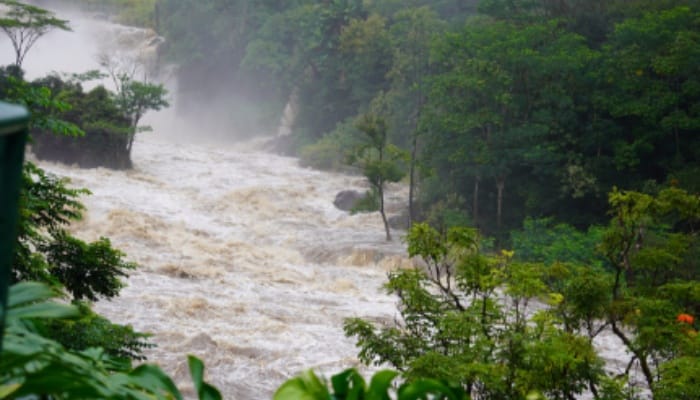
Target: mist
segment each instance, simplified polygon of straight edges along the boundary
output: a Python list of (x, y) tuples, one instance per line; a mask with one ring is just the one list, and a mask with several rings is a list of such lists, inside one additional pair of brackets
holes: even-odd
[[(72, 31), (52, 30), (40, 38), (28, 52), (22, 66), (27, 80), (33, 80), (52, 74), (62, 75), (86, 72), (92, 70), (106, 71), (100, 64), (101, 57), (107, 55), (120, 63), (137, 66), (136, 79), (162, 84), (167, 88), (170, 107), (160, 111), (147, 113), (141, 124), (154, 128), (152, 134), (162, 135), (179, 142), (222, 144), (249, 139), (255, 136), (274, 136), (281, 117), (283, 104), (275, 106), (275, 113), (261, 112), (262, 108), (244, 94), (236, 94), (236, 86), (227, 70), (209, 71), (205, 74), (187, 77), (175, 66), (162, 59), (164, 40), (151, 29), (131, 27), (112, 22), (105, 14), (82, 12), (70, 3), (52, 2), (34, 2), (54, 12), (59, 18), (68, 20)], [(0, 38), (0, 66), (14, 63), (12, 44), (4, 33)], [(84, 82), (83, 86), (87, 91), (101, 84), (110, 90), (116, 89), (110, 77), (100, 80)], [(194, 86), (199, 90), (188, 90)]]

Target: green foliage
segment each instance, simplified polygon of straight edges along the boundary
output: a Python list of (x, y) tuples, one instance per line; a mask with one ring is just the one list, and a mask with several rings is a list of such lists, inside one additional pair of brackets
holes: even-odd
[(98, 296), (108, 298), (115, 297), (122, 285), (120, 278), (126, 276), (126, 271), (136, 268), (134, 264), (124, 261), (122, 253), (112, 248), (108, 240), (103, 238), (93, 243), (86, 243), (70, 235), (66, 230), (70, 223), (81, 218), (82, 205), (76, 199), (88, 191), (71, 189), (66, 186), (66, 181), (47, 174), (42, 170), (29, 162), (25, 166), (23, 187), (20, 196), (20, 216), (13, 268), (13, 281), (32, 280), (39, 280), (49, 283), (59, 283), (67, 288), (75, 299), (97, 300)]
[[(68, 188), (65, 181), (48, 174), (33, 164), (26, 162), (23, 177), (23, 186), (20, 195), (20, 214), (14, 261), (12, 265), (12, 280), (16, 282), (34, 280), (67, 290), (73, 300), (107, 298), (115, 297), (124, 284), (121, 279), (127, 276), (127, 271), (134, 269), (136, 264), (125, 261), (121, 252), (111, 247), (109, 240), (104, 238), (92, 243), (87, 243), (70, 235), (66, 230), (70, 223), (81, 218), (83, 207), (77, 199), (88, 191)], [(144, 341), (146, 335), (136, 333), (129, 327), (114, 324), (82, 308), (82, 318), (74, 323), (49, 326), (50, 337), (55, 338), (68, 347), (79, 350), (98, 345), (104, 348), (111, 356), (142, 358), (142, 349), (151, 345)]]
[(96, 347), (102, 347), (105, 353), (116, 359), (122, 359), (127, 362), (131, 360), (144, 361), (143, 350), (154, 347), (148, 340), (151, 335), (137, 332), (130, 326), (114, 324), (107, 319), (92, 311), (87, 303), (79, 302), (72, 302), (79, 312), (79, 316), (66, 320), (53, 320), (39, 327), (43, 336), (50, 338), (58, 342), (71, 351), (79, 351)]
[(579, 265), (588, 265), (602, 268), (603, 261), (595, 248), (602, 238), (603, 228), (594, 226), (590, 227), (587, 232), (581, 232), (566, 224), (554, 224), (551, 218), (543, 219), (526, 219), (523, 223), (523, 230), (511, 232), (511, 243), (517, 259), (522, 261), (535, 262), (541, 262), (549, 265), (555, 262), (564, 262)]
[(308, 371), (283, 383), (273, 396), (273, 400), (327, 400), (336, 399), (359, 400), (388, 400), (393, 398), (399, 400), (415, 400), (428, 398), (446, 400), (467, 400), (467, 396), (461, 388), (431, 379), (422, 379), (403, 383), (397, 388), (393, 387), (392, 383), (398, 375), (396, 371), (387, 370), (379, 371), (373, 375), (368, 386), (357, 370), (349, 369), (332, 376), (330, 382), (325, 382), (317, 376), (312, 371)]
[[(148, 398), (148, 393), (165, 398), (165, 389), (176, 398), (181, 398), (171, 381), (156, 367), (144, 366), (132, 371), (120, 363), (115, 363), (99, 349), (90, 349), (80, 352), (70, 352), (54, 341), (43, 337), (28, 323), (28, 319), (61, 319), (77, 314), (77, 310), (73, 307), (49, 301), (56, 294), (45, 286), (32, 283), (22, 283), (12, 287), (10, 291), (6, 328), (3, 339), (3, 352), (0, 358), (0, 389), (12, 398), (19, 398), (35, 395), (49, 395), (53, 398), (77, 399), (98, 398), (116, 398), (135, 399)], [(150, 390), (140, 383), (150, 381)]]
[(41, 249), (46, 252), (48, 262), (51, 266), (51, 273), (72, 295), (77, 300), (85, 299), (95, 301), (101, 296), (108, 298), (115, 297), (123, 286), (122, 277), (127, 277), (126, 270), (135, 268), (134, 264), (127, 263), (122, 260), (123, 253), (112, 248), (109, 239), (104, 238), (92, 243), (86, 243), (69, 235), (65, 232), (61, 231), (55, 233), (52, 241)]
[[(526, 259), (543, 260), (547, 263), (513, 261), (514, 252), (502, 251), (498, 256), (481, 254), (478, 233), (472, 229), (449, 229), (445, 235), (425, 224), (415, 224), (406, 237), (409, 255), (423, 259), (423, 268), (391, 272), (386, 288), (398, 297), (400, 317), (394, 326), (377, 326), (357, 318), (345, 321), (346, 335), (356, 337), (362, 362), (378, 364), (388, 363), (401, 371), (407, 379), (430, 377), (459, 383), (471, 396), (485, 399), (570, 398), (590, 390), (597, 399), (642, 398), (629, 383), (632, 366), (637, 365), (646, 382), (645, 388), (657, 399), (693, 397), (699, 389), (696, 378), (699, 340), (693, 318), (700, 312), (700, 286), (695, 226), (700, 218), (700, 198), (676, 188), (667, 188), (653, 196), (636, 192), (613, 191), (610, 195), (611, 220), (608, 228), (592, 230), (589, 238), (563, 225), (547, 231), (547, 221), (531, 221), (526, 231), (535, 238), (516, 240), (526, 252), (528, 243), (537, 248), (543, 238), (545, 247), (525, 254)], [(608, 376), (602, 368), (603, 364), (592, 344), (594, 339), (606, 330), (617, 336), (632, 357), (628, 367), (620, 377)], [(580, 264), (585, 261), (601, 262), (587, 250), (570, 253), (558, 241), (580, 243), (599, 240), (597, 248), (603, 258), (605, 267)]]
[[(539, 393), (552, 398), (565, 398), (578, 394), (601, 381), (602, 363), (587, 338), (561, 329), (557, 317), (546, 310), (538, 311), (530, 308), (532, 302), (552, 295), (545, 282), (546, 269), (543, 265), (512, 262), (510, 251), (496, 257), (480, 254), (478, 235), (474, 229), (453, 228), (444, 236), (426, 224), (415, 224), (407, 237), (409, 255), (421, 257), (425, 264), (424, 269), (396, 271), (390, 274), (387, 289), (399, 297), (401, 318), (397, 326), (377, 328), (359, 319), (349, 319), (345, 325), (346, 335), (357, 337), (361, 360), (374, 364), (388, 363), (402, 371), (409, 380), (426, 377), (458, 383), (470, 396), (489, 399), (522, 398)], [(507, 302), (498, 300), (500, 290), (509, 297)]]
[(117, 76), (118, 84), (118, 92), (116, 96), (116, 103), (119, 108), (125, 115), (131, 119), (132, 127), (135, 128), (143, 115), (150, 110), (157, 111), (170, 105), (166, 99), (167, 91), (162, 84), (153, 84), (136, 80), (125, 74), (120, 74)]
[(77, 137), (85, 134), (78, 126), (59, 117), (61, 113), (68, 112), (71, 108), (70, 104), (55, 96), (49, 87), (42, 85), (33, 85), (23, 80), (23, 72), (15, 65), (0, 69), (0, 95), (6, 101), (23, 105), (30, 111), (30, 129), (37, 129), (50, 131), (60, 135)]
[(188, 365), (197, 395), (199, 400), (221, 400), (222, 397), (218, 389), (204, 381), (204, 365), (201, 360), (193, 356), (188, 356)]
[[(0, 357), (0, 398), (20, 398), (49, 397), (53, 399), (179, 399), (183, 398), (171, 379), (157, 366), (144, 364), (132, 369), (130, 362), (113, 358), (99, 348), (89, 348), (82, 351), (68, 350), (55, 341), (42, 336), (35, 328), (36, 323), (50, 321), (63, 321), (80, 313), (75, 307), (52, 301), (56, 293), (43, 284), (24, 282), (11, 287), (8, 303), (6, 326), (3, 336), (3, 345)], [(202, 380), (203, 367), (200, 360), (190, 356), (189, 360), (194, 384), (198, 391), (199, 399), (208, 400), (222, 399), (218, 391)]]
[(32, 133), (33, 141), (32, 152), (42, 159), (57, 160), (70, 164), (77, 164), (82, 167), (92, 167), (103, 166), (113, 168), (124, 168), (130, 166), (129, 155), (126, 151), (130, 129), (130, 121), (117, 106), (111, 93), (100, 85), (88, 92), (84, 92), (79, 82), (64, 81), (57, 77), (48, 77), (32, 83), (50, 88), (54, 96), (72, 105), (72, 109), (59, 113), (57, 116), (82, 128), (86, 135), (76, 138), (66, 137), (47, 130), (34, 129)]
[(357, 201), (351, 210), (351, 214), (359, 213), (364, 212), (372, 212), (379, 211), (380, 203), (377, 190), (373, 188), (373, 189), (366, 191), (363, 197), (357, 200)]
[[(385, 226), (386, 240), (391, 240), (390, 231), (384, 208), (384, 192), (386, 183), (397, 182), (405, 176), (405, 171), (402, 167), (401, 162), (405, 157), (405, 153), (395, 146), (388, 144), (386, 120), (375, 112), (363, 114), (356, 122), (356, 128), (365, 135), (365, 142), (356, 148), (354, 153), (348, 161), (352, 164), (359, 167), (371, 186), (373, 192), (375, 192), (378, 199), (379, 209)], [(382, 102), (380, 96), (378, 103)]]
[[(606, 321), (638, 361), (649, 388), (656, 395), (658, 382), (664, 390), (671, 390), (665, 373), (678, 374), (673, 366), (684, 363), (684, 355), (690, 338), (690, 349), (694, 348), (693, 341), (697, 340), (696, 331), (679, 317), (684, 314), (691, 316), (698, 315), (700, 299), (697, 295), (700, 273), (696, 258), (689, 255), (695, 254), (697, 246), (694, 227), (700, 218), (700, 199), (679, 189), (671, 188), (662, 190), (656, 197), (636, 192), (613, 191), (610, 195), (611, 221), (599, 249), (613, 268), (614, 279), (611, 286), (610, 301), (606, 306)], [(685, 389), (692, 392), (698, 388), (691, 386)]]
[(347, 160), (352, 157), (354, 152), (363, 142), (363, 134), (356, 127), (353, 120), (349, 120), (341, 123), (330, 133), (314, 143), (305, 146), (301, 148), (299, 156), (302, 165), (324, 170), (343, 170), (348, 168)]
[(130, 72), (122, 71), (116, 61), (108, 57), (101, 59), (101, 65), (106, 68), (114, 83), (116, 88), (116, 92), (113, 96), (115, 106), (128, 121), (128, 128), (126, 132), (126, 139), (124, 151), (130, 159), (130, 157), (136, 133), (150, 130), (150, 127), (139, 127), (139, 122), (146, 112), (151, 111), (157, 111), (169, 106), (167, 99), (167, 91), (162, 84), (156, 84), (145, 81), (136, 80), (133, 76), (136, 70), (135, 66)]

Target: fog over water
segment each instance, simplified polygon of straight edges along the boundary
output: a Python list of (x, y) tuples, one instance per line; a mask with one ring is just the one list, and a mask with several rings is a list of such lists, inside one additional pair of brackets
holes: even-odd
[[(353, 341), (344, 337), (341, 326), (344, 318), (358, 316), (389, 323), (396, 317), (396, 300), (381, 291), (388, 270), (409, 265), (401, 240), (386, 243), (379, 213), (353, 215), (336, 209), (331, 202), (338, 191), (346, 189), (365, 190), (364, 178), (302, 169), (295, 159), (260, 152), (256, 142), (228, 143), (219, 140), (228, 132), (210, 132), (201, 121), (179, 119), (173, 108), (144, 118), (155, 130), (138, 136), (134, 148), (134, 170), (83, 169), (52, 163), (38, 163), (49, 171), (71, 179), (74, 186), (88, 188), (93, 194), (82, 199), (87, 208), (85, 219), (72, 229), (80, 237), (91, 240), (105, 236), (142, 267), (130, 276), (127, 286), (116, 300), (96, 303), (96, 310), (118, 323), (130, 323), (139, 331), (152, 332), (157, 348), (146, 351), (150, 361), (164, 366), (182, 388), (190, 387), (185, 355), (194, 353), (206, 362), (208, 379), (220, 388), (226, 399), (268, 399), (275, 387), (288, 378), (310, 367), (327, 374), (358, 365)], [(53, 71), (78, 72), (99, 68), (98, 55), (103, 51), (154, 54), (152, 33), (82, 16), (62, 14), (71, 21), (74, 32), (53, 32), (38, 41), (24, 61), (29, 80)], [(624, 359), (616, 339), (604, 334), (597, 342), (607, 359)], [(407, 200), (407, 188), (393, 185), (389, 192), (390, 213)], [(0, 60), (4, 65), (13, 62), (10, 44), (3, 35), (0, 39)], [(611, 369), (624, 369), (625, 361), (612, 362)], [(177, 103), (171, 81), (165, 78), (172, 91), (170, 102)]]

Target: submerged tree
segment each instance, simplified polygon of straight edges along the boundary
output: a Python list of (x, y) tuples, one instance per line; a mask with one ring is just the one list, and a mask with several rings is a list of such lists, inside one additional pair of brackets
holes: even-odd
[(15, 53), (15, 65), (21, 67), (27, 53), (32, 47), (38, 39), (53, 29), (70, 30), (68, 21), (57, 18), (53, 13), (45, 9), (13, 0), (0, 0), (0, 5), (7, 9), (0, 18), (0, 27), (9, 37)]

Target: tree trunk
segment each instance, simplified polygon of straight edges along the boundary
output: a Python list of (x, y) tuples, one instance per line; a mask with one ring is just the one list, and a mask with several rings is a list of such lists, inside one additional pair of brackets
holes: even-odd
[(409, 193), (408, 216), (408, 228), (411, 229), (414, 219), (414, 204), (415, 182), (415, 169), (417, 146), (417, 136), (414, 131), (411, 154), (409, 173)]
[(502, 216), (503, 192), (505, 184), (505, 177), (499, 175), (497, 182), (497, 231), (500, 233), (501, 230)]
[(479, 186), (481, 177), (478, 174), (475, 179), (474, 185), (473, 202), (473, 223), (478, 230), (479, 226), (479, 222), (478, 204)]
[(384, 200), (383, 181), (379, 186), (378, 191), (380, 203), (380, 211), (382, 218), (385, 230), (386, 236), (386, 241), (391, 241), (390, 227), (389, 226), (384, 207)]

